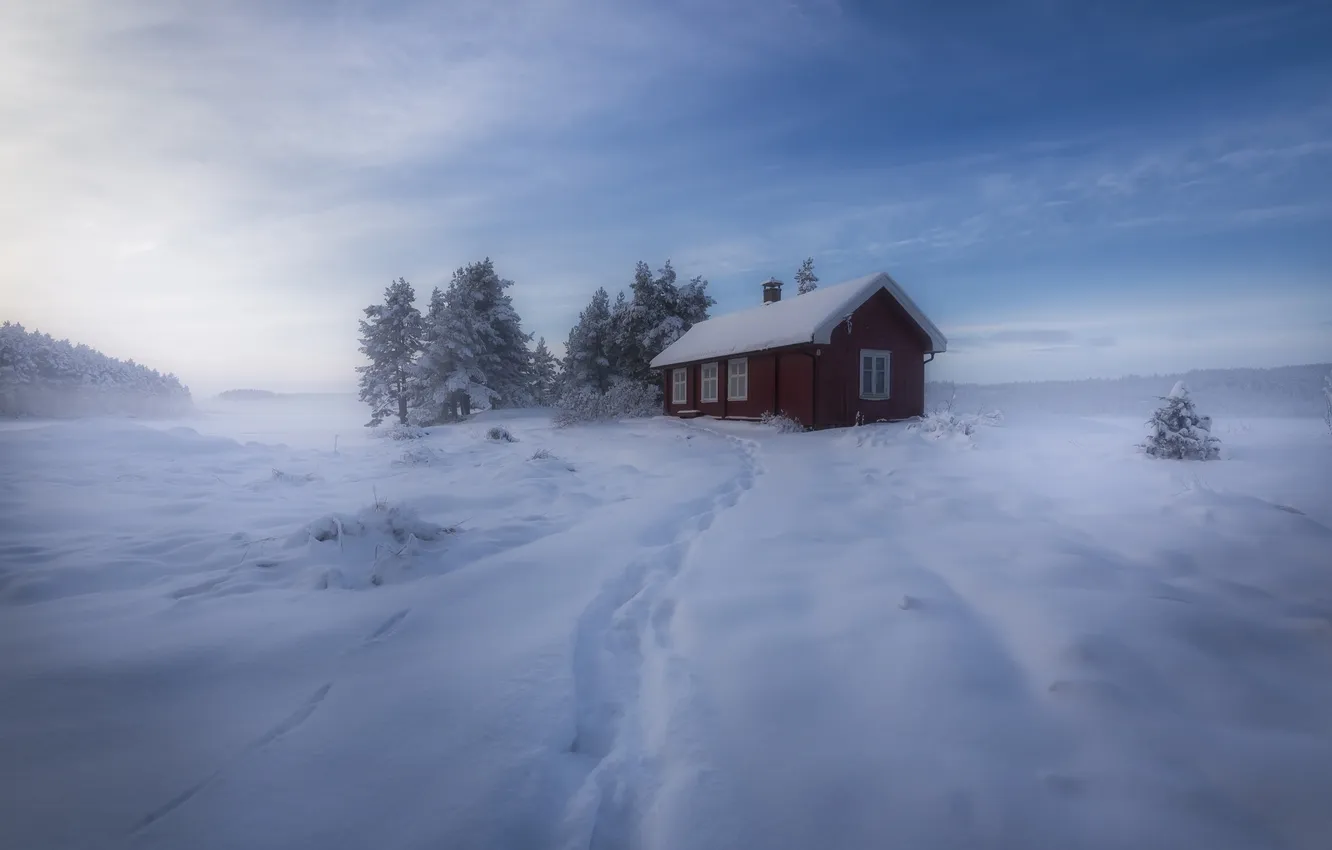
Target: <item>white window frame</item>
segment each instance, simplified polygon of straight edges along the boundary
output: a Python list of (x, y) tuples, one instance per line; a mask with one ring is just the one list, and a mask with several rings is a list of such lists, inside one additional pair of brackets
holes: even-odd
[(672, 371), (672, 404), (677, 405), (686, 404), (688, 400), (688, 386), (687, 382), (688, 372), (687, 368), (677, 368)]
[(748, 396), (748, 357), (728, 360), (728, 401), (746, 401)]
[(719, 387), (719, 363), (713, 362), (700, 365), (700, 403), (716, 403), (719, 399), (718, 393)]
[[(861, 349), (858, 364), (857, 378), (860, 390), (859, 397), (863, 400), (888, 400), (891, 396), (891, 350)], [(874, 391), (877, 384), (876, 378), (879, 374), (879, 363), (882, 363), (883, 389), (882, 393)], [(870, 378), (870, 392), (866, 391), (866, 359), (871, 359), (869, 374)]]

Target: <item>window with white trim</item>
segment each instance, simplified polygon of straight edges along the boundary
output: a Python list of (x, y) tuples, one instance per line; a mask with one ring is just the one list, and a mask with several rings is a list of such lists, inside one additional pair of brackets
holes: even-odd
[(728, 400), (746, 400), (748, 387), (748, 362), (746, 358), (728, 360)]
[(675, 368), (672, 373), (672, 404), (683, 404), (687, 403), (687, 369), (683, 368)]
[(890, 397), (890, 374), (891, 352), (884, 350), (861, 350), (860, 356), (861, 366), (860, 389), (860, 399), (882, 400)]
[(700, 401), (704, 403), (714, 403), (718, 401), (718, 364), (714, 362), (701, 365), (700, 392)]

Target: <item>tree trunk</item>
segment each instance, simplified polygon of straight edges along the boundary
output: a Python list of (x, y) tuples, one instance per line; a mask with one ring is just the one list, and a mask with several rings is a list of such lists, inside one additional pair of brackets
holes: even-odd
[(407, 424), (408, 411), (407, 403), (407, 399), (405, 395), (400, 393), (398, 400), (398, 413), (400, 424), (405, 425)]

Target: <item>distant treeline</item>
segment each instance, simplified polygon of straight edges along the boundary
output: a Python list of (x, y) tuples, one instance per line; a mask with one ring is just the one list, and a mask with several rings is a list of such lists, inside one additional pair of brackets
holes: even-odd
[(192, 406), (189, 390), (173, 374), (164, 374), (134, 362), (109, 357), (87, 346), (56, 339), (47, 334), (27, 330), (21, 325), (5, 321), (0, 327), (0, 416), (72, 417), (102, 414), (123, 414), (145, 416), (172, 416), (187, 412)]
[(931, 381), (926, 386), (927, 406), (931, 408), (947, 402), (955, 393), (954, 408), (958, 410), (995, 409), (1013, 413), (1030, 412), (1147, 417), (1160, 403), (1160, 397), (1166, 395), (1177, 380), (1185, 381), (1200, 409), (1212, 415), (1259, 417), (1322, 417), (1325, 406), (1321, 390), (1332, 363), (1265, 368), (1205, 369), (1176, 374), (1068, 381), (1051, 381), (993, 384), (955, 384)]

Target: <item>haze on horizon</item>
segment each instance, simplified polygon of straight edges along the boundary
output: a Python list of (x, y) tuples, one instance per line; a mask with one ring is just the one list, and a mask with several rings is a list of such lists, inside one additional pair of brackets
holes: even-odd
[(0, 303), (0, 316), (177, 374), (199, 394), (239, 387), (348, 392), (355, 386), (356, 320), (393, 277), (406, 276), (422, 301), (460, 265), (489, 255), (507, 278), (525, 326), (557, 349), (595, 287), (627, 287), (637, 259), (709, 278), (718, 314), (758, 303), (759, 282), (772, 274), (788, 282), (802, 258), (812, 256), (824, 284), (886, 269), (950, 337), (950, 351), (931, 366), (931, 377), (990, 382), (1332, 361), (1332, 8), (1324, 3), (974, 3), (966, 12), (922, 2), (511, 0), (448, 3), (265, 3), (57, 0), (0, 7)]

